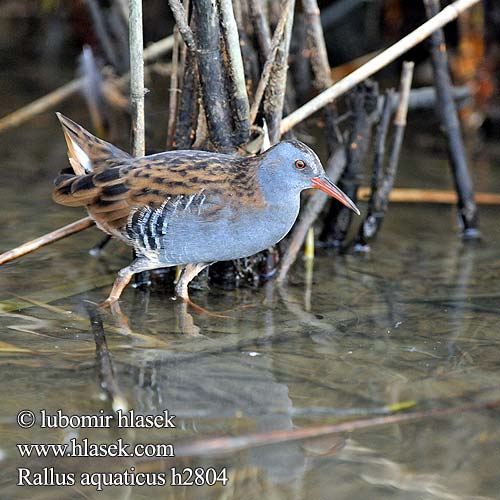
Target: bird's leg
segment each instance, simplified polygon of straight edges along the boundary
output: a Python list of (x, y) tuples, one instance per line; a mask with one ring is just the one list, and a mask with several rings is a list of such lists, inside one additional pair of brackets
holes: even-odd
[(112, 238), (111, 235), (105, 235), (105, 236), (102, 240), (89, 250), (90, 254), (95, 257), (99, 255)]
[(229, 317), (221, 314), (212, 312), (192, 302), (189, 297), (188, 288), (189, 283), (204, 269), (210, 265), (210, 263), (199, 263), (197, 264), (187, 264), (184, 268), (178, 281), (175, 290), (177, 295), (187, 304), (197, 311), (210, 316), (213, 316), (227, 319)]
[(106, 300), (99, 304), (99, 307), (106, 307), (110, 306), (117, 301), (120, 297), (124, 289), (130, 281), (134, 273), (131, 269), (132, 266), (127, 266), (119, 271), (112, 288), (111, 292)]
[(148, 270), (158, 268), (158, 264), (153, 263), (145, 259), (137, 259), (128, 266), (120, 270), (116, 278), (109, 296), (106, 300), (99, 305), (99, 307), (107, 307), (116, 302), (120, 297), (125, 287), (127, 286), (134, 274)]
[(203, 270), (210, 264), (204, 263), (198, 263), (196, 264), (187, 264), (184, 268), (178, 281), (175, 288), (176, 294), (183, 300), (189, 302), (188, 284)]

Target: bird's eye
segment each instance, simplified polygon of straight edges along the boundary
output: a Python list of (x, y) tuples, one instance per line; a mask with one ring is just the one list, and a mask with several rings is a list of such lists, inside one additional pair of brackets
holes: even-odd
[(305, 162), (302, 160), (296, 160), (295, 163), (295, 167), (300, 170), (305, 168)]

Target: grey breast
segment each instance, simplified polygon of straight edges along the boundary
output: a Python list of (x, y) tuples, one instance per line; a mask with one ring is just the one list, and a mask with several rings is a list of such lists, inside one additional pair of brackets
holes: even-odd
[(142, 207), (131, 215), (124, 230), (124, 237), (132, 244), (139, 255), (154, 258), (164, 265), (178, 265), (194, 262), (209, 262), (235, 259), (252, 255), (273, 245), (279, 241), (287, 234), (297, 217), (299, 206), (299, 199), (291, 200), (283, 200), (278, 204), (271, 204), (263, 208), (246, 207), (238, 209), (219, 198), (205, 195), (202, 189), (199, 194), (188, 196), (180, 196), (166, 200), (159, 208)]

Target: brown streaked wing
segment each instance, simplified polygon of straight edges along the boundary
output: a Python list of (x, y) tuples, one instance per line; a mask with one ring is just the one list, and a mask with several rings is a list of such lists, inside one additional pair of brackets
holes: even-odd
[(93, 174), (66, 179), (64, 174), (56, 181), (54, 200), (65, 205), (75, 206), (86, 205), (90, 214), (104, 230), (113, 233), (125, 227), (129, 214), (139, 208), (147, 206), (155, 210), (168, 200), (178, 200), (181, 196), (186, 198), (183, 202), (188, 203), (188, 198), (201, 192), (208, 198), (219, 202), (208, 204), (203, 217), (213, 221), (225, 204), (239, 204), (256, 207), (265, 207), (265, 202), (256, 180), (256, 164), (248, 161), (217, 154), (192, 151), (176, 151), (132, 160), (126, 165), (115, 167)]

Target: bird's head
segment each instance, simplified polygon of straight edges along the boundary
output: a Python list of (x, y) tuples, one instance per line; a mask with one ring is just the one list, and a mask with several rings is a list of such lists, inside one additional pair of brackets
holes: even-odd
[(278, 196), (283, 193), (283, 190), (300, 192), (305, 189), (312, 188), (319, 189), (339, 201), (359, 215), (359, 210), (349, 197), (344, 193), (327, 177), (320, 160), (314, 151), (300, 141), (294, 140), (286, 140), (279, 143), (262, 154), (261, 169), (261, 178), (264, 190), (272, 196)]

